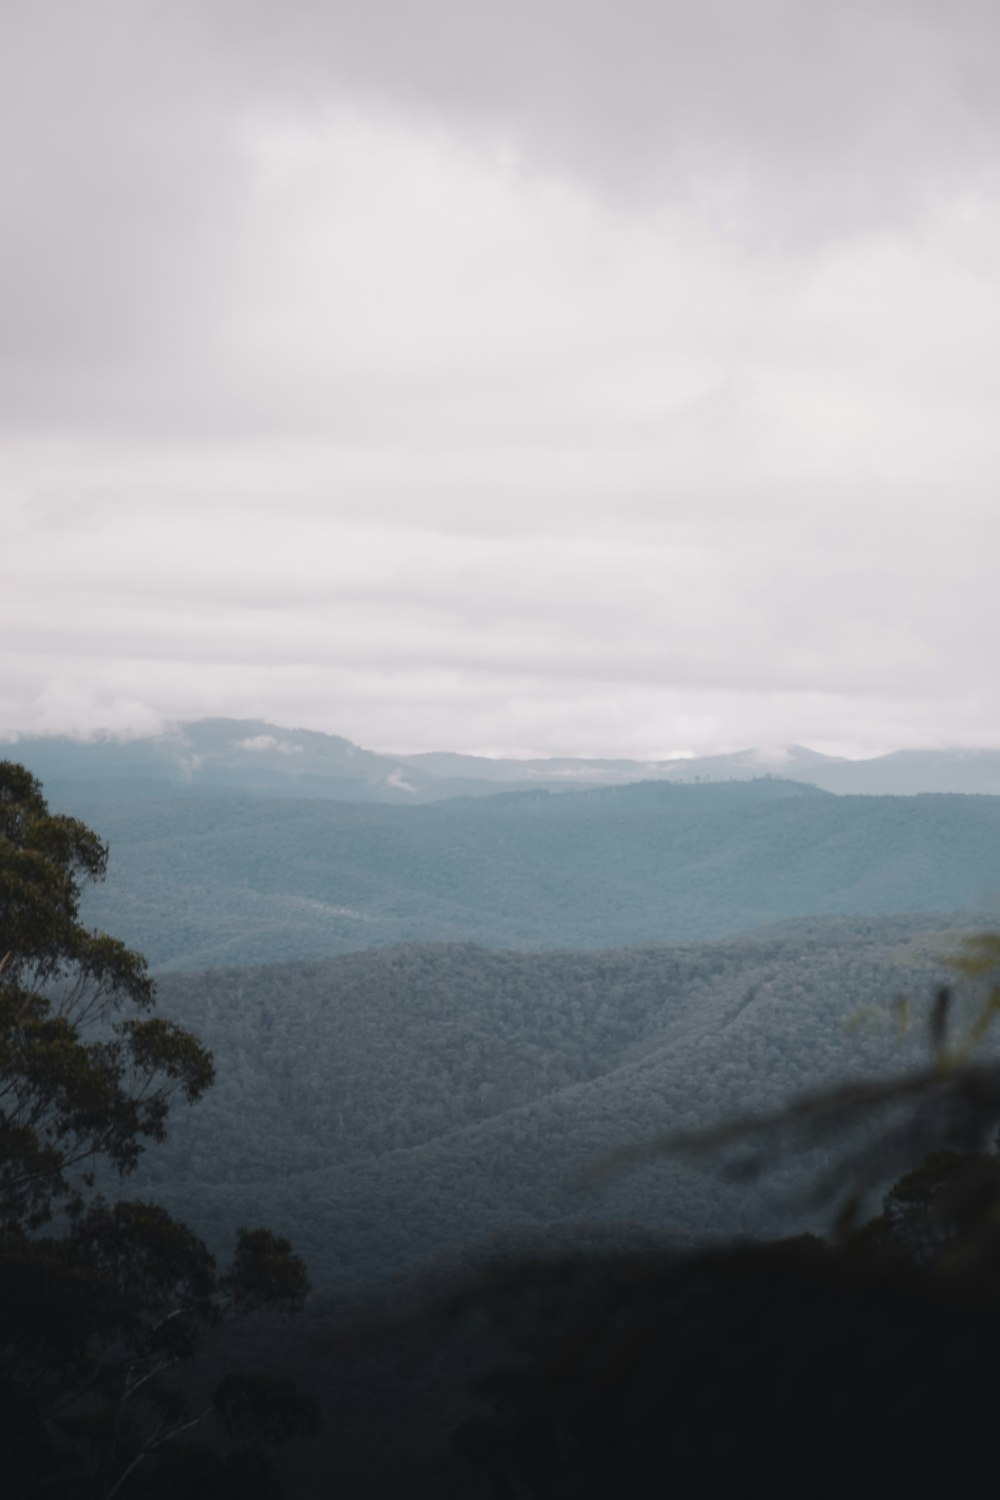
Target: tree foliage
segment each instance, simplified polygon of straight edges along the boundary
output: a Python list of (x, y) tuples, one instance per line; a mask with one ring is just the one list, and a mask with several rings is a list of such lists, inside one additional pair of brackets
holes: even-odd
[(156, 996), (144, 959), (119, 941), (84, 927), (79, 914), (83, 884), (104, 877), (109, 852), (94, 833), (77, 820), (50, 813), (38, 782), (21, 765), (0, 761), (0, 1395), (4, 1416), (0, 1448), (7, 1492), (19, 1497), (50, 1495), (75, 1500), (176, 1493), (236, 1494), (267, 1500), (276, 1493), (273, 1465), (260, 1448), (196, 1447), (189, 1435), (214, 1413), (223, 1432), (251, 1432), (257, 1442), (284, 1441), (315, 1426), (315, 1405), (309, 1397), (246, 1371), (225, 1379), (213, 1399), (199, 1408), (169, 1378), (223, 1322), (251, 1310), (300, 1305), (309, 1290), (306, 1269), (286, 1239), (260, 1228), (239, 1230), (231, 1265), (220, 1270), (200, 1237), (155, 1202), (110, 1199), (95, 1188), (95, 1172), (129, 1175), (148, 1146), (164, 1140), (170, 1106), (179, 1099), (193, 1104), (213, 1082), (212, 1057), (189, 1031), (152, 1013)]
[(169, 1106), (177, 1095), (193, 1103), (213, 1081), (212, 1058), (190, 1033), (166, 1020), (148, 1015), (155, 998), (145, 960), (116, 939), (84, 928), (79, 913), (82, 882), (103, 880), (109, 852), (92, 831), (75, 819), (50, 813), (37, 781), (23, 768), (9, 761), (0, 763), (0, 1226), (38, 1228), (80, 1188), (75, 1170), (99, 1156), (125, 1173), (135, 1167), (146, 1143), (164, 1139)]

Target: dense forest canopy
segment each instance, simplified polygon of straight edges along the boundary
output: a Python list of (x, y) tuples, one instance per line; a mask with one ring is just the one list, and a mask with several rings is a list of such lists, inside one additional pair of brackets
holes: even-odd
[(722, 937), (794, 917), (974, 911), (983, 925), (1000, 882), (1000, 797), (836, 797), (796, 783), (767, 780), (714, 786), (641, 785), (558, 795), (528, 791), (407, 808), (215, 794), (78, 809), (101, 824), (116, 853), (109, 879), (87, 901), (88, 920), (126, 935), (157, 971), (316, 958), (401, 943), (474, 942), (491, 948), (578, 949)]
[(168, 1202), (213, 1225), (220, 1244), (255, 1202), (266, 1201), (305, 1251), (319, 1288), (355, 1288), (501, 1231), (583, 1219), (641, 1223), (683, 1236), (769, 1230), (816, 1223), (801, 1203), (812, 1165), (801, 1163), (763, 1191), (668, 1163), (583, 1194), (573, 1181), (599, 1155), (663, 1130), (707, 1125), (734, 1110), (775, 1109), (791, 1096), (847, 1076), (871, 1076), (900, 1065), (922, 1045), (916, 1034), (900, 1039), (893, 1002), (904, 988), (922, 994), (942, 979), (941, 957), (959, 944), (962, 931), (938, 918), (803, 922), (725, 942), (554, 954), (496, 952), (465, 945), (415, 945), (307, 963), (162, 976), (160, 990), (172, 1014), (198, 1027), (213, 1048), (221, 1077), (196, 1117), (181, 1121), (143, 1175)]

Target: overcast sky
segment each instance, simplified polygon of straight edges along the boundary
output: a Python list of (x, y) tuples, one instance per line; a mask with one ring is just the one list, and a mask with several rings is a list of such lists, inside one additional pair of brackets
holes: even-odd
[(852, 755), (915, 745), (1000, 745), (1000, 587), (1000, 11), (983, 0), (338, 0), (4, 0), (0, 20), (0, 731), (145, 731), (165, 721), (222, 713), (330, 730), (377, 749), (656, 755), (795, 741)]

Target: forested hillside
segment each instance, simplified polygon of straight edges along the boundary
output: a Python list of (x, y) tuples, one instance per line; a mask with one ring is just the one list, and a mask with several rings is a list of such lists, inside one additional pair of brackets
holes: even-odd
[(358, 1287), (501, 1231), (568, 1220), (611, 1220), (697, 1235), (760, 1230), (801, 1222), (803, 1211), (788, 1177), (765, 1193), (670, 1164), (652, 1167), (583, 1195), (571, 1179), (603, 1153), (671, 1128), (701, 1125), (733, 1112), (773, 1107), (808, 1087), (901, 1062), (891, 1002), (902, 992), (925, 995), (936, 973), (935, 957), (952, 950), (959, 939), (931, 919), (799, 923), (741, 940), (592, 953), (522, 954), (458, 946), (413, 946), (313, 963), (166, 976), (160, 983), (162, 1005), (180, 1021), (196, 1027), (215, 1054), (218, 1084), (195, 1117), (180, 1119), (140, 1181), (222, 1238), (253, 1209), (287, 1225), (320, 1287)]
[[(113, 1156), (82, 1183), (94, 1202), (69, 1205), (69, 1238), (131, 1224), (180, 1225), (201, 1261), (235, 1243), (291, 1259), (295, 1307), (310, 1281), (318, 1293), (294, 1333), (252, 1320), (223, 1338), (185, 1378), (183, 1433), (209, 1390), (225, 1422), (231, 1392), (287, 1394), (306, 1436), (322, 1408), (329, 1433), (288, 1455), (291, 1494), (468, 1495), (476, 1463), (534, 1461), (522, 1424), (477, 1413), (476, 1392), (513, 1357), (523, 1365), (517, 1402), (552, 1422), (524, 1354), (543, 1363), (554, 1327), (600, 1346), (605, 1288), (632, 1298), (630, 1317), (645, 1329), (666, 1295), (676, 1326), (720, 1343), (715, 1301), (704, 1314), (699, 1267), (751, 1276), (733, 1314), (758, 1295), (751, 1270), (784, 1265), (738, 1241), (826, 1227), (827, 1214), (808, 1193), (842, 1141), (809, 1136), (805, 1153), (770, 1152), (763, 1179), (694, 1168), (669, 1154), (594, 1178), (594, 1165), (670, 1133), (776, 1110), (816, 1088), (878, 1078), (926, 1062), (927, 1026), (903, 1027), (905, 994), (923, 1017), (933, 994), (940, 1061), (948, 1002), (941, 978), (995, 877), (997, 805), (992, 798), (840, 799), (786, 781), (696, 787), (641, 786), (559, 796), (536, 792), (407, 808), (203, 795), (108, 806), (103, 828), (124, 858), (87, 913), (164, 957), (213, 956), (210, 968), (160, 972), (158, 1000), (167, 1022), (119, 1020), (114, 1006), (81, 1016), (98, 1037), (93, 1057), (118, 1069), (123, 1037), (186, 1048), (218, 1082), (194, 1113), (175, 1112), (166, 1143), (153, 1117), (135, 1177), (119, 1178)], [(27, 997), (43, 1013), (80, 1003), (95, 952), (135, 973), (143, 1005), (153, 998), (139, 955), (72, 925), (83, 980), (63, 996), (60, 966), (41, 970), (54, 996)], [(20, 850), (17, 816), (8, 845), (10, 915), (36, 905), (38, 849)], [(80, 824), (47, 820), (35, 787), (40, 849), (80, 837), (93, 881), (104, 875), (106, 849)], [(331, 943), (355, 948), (330, 958), (235, 966), (216, 961), (224, 953)], [(390, 943), (393, 933), (435, 930), (512, 932), (520, 943), (494, 949), (466, 941)], [(51, 1027), (24, 1026), (25, 1046), (43, 1048), (42, 1085), (59, 1084), (60, 1009)], [(735, 924), (755, 930), (726, 938), (607, 946), (607, 935), (711, 931)], [(18, 955), (34, 929), (22, 923), (1, 962), (15, 978), (7, 1026), (22, 1027)], [(492, 1286), (510, 1291), (518, 1321), (484, 1322)], [(960, 913), (892, 915), (894, 904), (917, 906), (943, 891)], [(794, 1271), (811, 1306), (821, 1294), (812, 1249)], [(130, 1439), (138, 1464), (159, 1462), (159, 1427)], [(843, 907), (870, 915), (800, 917), (762, 928), (765, 915)], [(978, 1084), (979, 1073), (930, 1066), (930, 1086)], [(192, 1448), (181, 1459), (202, 1474), (230, 1460)], [(569, 1431), (590, 1431), (584, 1407), (565, 1406)], [(133, 1082), (143, 1100), (150, 1070), (139, 1056)], [(798, 1330), (794, 1286), (783, 1326)], [(209, 1290), (223, 1297), (236, 1273), (226, 1272)], [(91, 1428), (85, 1442), (103, 1452), (103, 1429)], [(7, 1245), (17, 1263), (25, 1244), (18, 1231)], [(40, 1344), (30, 1315), (23, 1347)], [(126, 1359), (120, 1399), (132, 1400)], [(269, 1485), (268, 1455), (252, 1459)]]
[(816, 915), (988, 910), (1000, 885), (1000, 797), (840, 798), (792, 782), (766, 781), (709, 786), (640, 785), (568, 794), (514, 793), (407, 808), (225, 796), (73, 808), (99, 822), (115, 853), (108, 881), (88, 898), (88, 920), (124, 935), (160, 970), (314, 958), (406, 942), (474, 942), (501, 949), (597, 948), (725, 936), (788, 918)]

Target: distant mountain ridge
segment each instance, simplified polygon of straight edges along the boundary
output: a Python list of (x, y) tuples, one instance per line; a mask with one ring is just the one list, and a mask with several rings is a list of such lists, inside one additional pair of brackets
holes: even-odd
[(74, 794), (92, 799), (185, 795), (204, 791), (401, 804), (437, 801), (451, 797), (492, 795), (501, 790), (597, 788), (646, 781), (684, 783), (742, 781), (774, 775), (839, 794), (906, 795), (941, 792), (1000, 795), (1000, 749), (903, 750), (863, 761), (828, 756), (800, 745), (658, 761), (564, 757), (524, 760), (475, 756), (444, 751), (395, 756), (365, 749), (340, 736), (304, 729), (289, 729), (260, 720), (211, 718), (182, 723), (159, 735), (126, 740), (105, 736), (83, 741), (63, 736), (20, 736), (0, 745), (0, 753), (21, 760), (41, 778), (53, 802)]
[(726, 936), (797, 916), (921, 912), (995, 912), (1000, 885), (1000, 798), (951, 795), (915, 797), (838, 797), (806, 784), (778, 779), (677, 786), (652, 782), (555, 794), (538, 788), (408, 806), (226, 794), (64, 804), (99, 830), (113, 850), (108, 880), (87, 895), (86, 918), (142, 950), (156, 968), (199, 968), (319, 957), (409, 942), (468, 942), (513, 949), (595, 948)]

